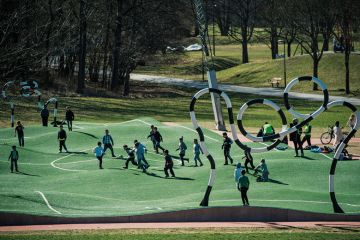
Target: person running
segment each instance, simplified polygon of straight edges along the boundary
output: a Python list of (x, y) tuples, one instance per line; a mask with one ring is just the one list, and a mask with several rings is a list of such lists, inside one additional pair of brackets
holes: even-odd
[(200, 158), (200, 153), (203, 153), (201, 148), (199, 144), (198, 145), (198, 140), (196, 139), (194, 139), (194, 146), (193, 144), (194, 151), (194, 155), (195, 167), (198, 167), (197, 161), (199, 161), (201, 167), (202, 165), (203, 167), (203, 164)]
[[(179, 147), (174, 151), (179, 151), (179, 153), (180, 159), (182, 163), (181, 166), (184, 166), (184, 162), (185, 158), (184, 158), (186, 153), (187, 147), (185, 143), (184, 144), (183, 136), (179, 138)], [(187, 161), (189, 162), (188, 158)]]
[(304, 136), (301, 142), (302, 147), (306, 140), (308, 147), (311, 147), (311, 137), (312, 125), (311, 127), (310, 123), (307, 123), (304, 128)]
[(244, 169), (241, 171), (241, 175), (239, 179), (237, 189), (241, 192), (241, 196), (242, 200), (244, 206), (248, 206), (249, 204), (248, 198), (247, 196), (247, 192), (249, 188), (250, 182), (247, 176), (245, 176), (246, 172)]
[(71, 110), (69, 106), (67, 106), (66, 109), (66, 113), (65, 118), (67, 122), (68, 130), (71, 131), (72, 131), (72, 123), (74, 120), (74, 114), (72, 110)]
[(59, 149), (59, 153), (62, 153), (62, 149), (63, 147), (68, 154), (68, 151), (65, 143), (67, 138), (67, 136), (66, 132), (63, 128), (63, 125), (60, 125), (60, 129), (58, 133)]
[[(301, 141), (301, 138), (302, 128), (297, 129), (297, 130), (290, 134), (290, 141), (292, 141), (294, 145), (295, 152), (295, 156), (293, 157), (299, 157), (298, 152), (300, 149), (301, 153), (301, 157), (304, 157), (304, 153)], [(298, 119), (297, 121), (296, 117), (290, 125), (291, 128), (297, 125), (298, 123)]]
[(48, 126), (49, 110), (48, 112), (47, 105), (44, 105), (43, 109), (42, 109), (40, 114), (42, 119), (42, 125), (46, 127)]
[(337, 147), (342, 141), (344, 137), (343, 136), (342, 130), (340, 126), (339, 121), (336, 121), (335, 126), (333, 128), (334, 136), (334, 140), (333, 145), (335, 148), (336, 149)]
[(150, 126), (151, 130), (148, 136), (147, 137), (148, 139), (149, 137), (152, 142), (154, 151), (156, 151), (156, 142), (154, 136), (154, 125), (152, 125)]
[(17, 162), (19, 158), (19, 154), (17, 150), (16, 151), (16, 146), (14, 145), (12, 146), (12, 150), (9, 155), (8, 160), (12, 162), (10, 162), (10, 169), (12, 174), (14, 170), (15, 167), (15, 171), (19, 173), (18, 168)]
[(243, 169), (241, 165), (241, 163), (238, 163), (236, 166), (235, 170), (234, 171), (234, 176), (236, 185), (239, 181), (239, 179), (241, 175), (241, 173)]
[(147, 168), (149, 168), (149, 165), (145, 158), (145, 155), (146, 151), (147, 151), (145, 146), (136, 140), (134, 140), (135, 150), (136, 155), (137, 159), (138, 168), (144, 169), (143, 170), (144, 174), (145, 173)]
[(233, 164), (233, 160), (231, 156), (230, 155), (231, 144), (234, 142), (228, 137), (226, 132), (223, 133), (223, 139), (224, 137), (222, 148), (224, 153), (225, 161), (224, 165), (228, 165), (228, 159), (229, 159), (231, 164)]
[(103, 169), (102, 164), (102, 159), (105, 153), (104, 154), (104, 150), (101, 145), (103, 144), (99, 141), (97, 144), (97, 148), (96, 146), (93, 150), (93, 154), (94, 152), (96, 157), (99, 161), (99, 169)]
[(16, 138), (16, 134), (17, 135), (19, 143), (20, 148), (21, 147), (24, 147), (24, 127), (20, 121), (17, 121), (17, 125), (15, 129), (14, 135)]
[(113, 147), (114, 143), (112, 136), (109, 134), (109, 130), (107, 128), (105, 131), (105, 135), (103, 137), (102, 141), (104, 145), (104, 154), (108, 148), (109, 149), (110, 149), (112, 156), (112, 157), (116, 157), (114, 153)]
[(247, 173), (249, 173), (248, 166), (249, 163), (250, 165), (254, 171), (255, 167), (253, 163), (253, 158), (250, 152), (250, 150), (245, 150), (244, 153), (245, 155), (242, 159), (246, 158), (245, 159), (245, 164), (244, 162), (245, 168)]
[(126, 145), (123, 145), (123, 148), (126, 152), (128, 156), (126, 159), (125, 166), (122, 168), (127, 169), (128, 169), (128, 165), (130, 161), (133, 165), (137, 166), (138, 165), (136, 161), (135, 160), (135, 150), (130, 148)]
[(265, 162), (265, 159), (261, 159), (261, 162), (260, 163), (256, 168), (254, 175), (256, 175), (260, 170), (262, 173), (262, 174), (258, 181), (266, 182), (268, 181), (268, 177), (269, 173), (267, 165)]
[(272, 125), (267, 122), (266, 121), (262, 128), (263, 136), (269, 136), (275, 134), (275, 131)]
[(169, 176), (168, 170), (170, 172), (171, 176), (175, 178), (175, 175), (173, 169), (173, 164), (174, 166), (172, 158), (169, 154), (169, 151), (167, 150), (164, 151), (165, 157), (165, 164), (164, 169), (165, 177), (168, 178)]
[(158, 149), (160, 149), (164, 152), (165, 149), (160, 145), (160, 142), (164, 141), (163, 140), (162, 136), (158, 130), (156, 126), (155, 128), (154, 126), (153, 137), (155, 141), (155, 149), (156, 153), (159, 153)]

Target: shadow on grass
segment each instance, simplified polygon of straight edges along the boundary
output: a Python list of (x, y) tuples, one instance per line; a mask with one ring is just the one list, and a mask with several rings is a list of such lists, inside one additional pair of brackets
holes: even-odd
[(92, 134), (84, 132), (78, 131), (74, 131), (72, 132), (81, 134), (86, 135), (95, 139), (100, 139), (98, 137)]
[(89, 153), (84, 152), (74, 151), (69, 151), (66, 153), (71, 154), (75, 154), (82, 155), (86, 155)]
[(275, 180), (270, 178), (269, 177), (268, 182), (282, 185), (289, 185), (289, 184), (281, 182), (282, 181)]
[(157, 175), (157, 174), (152, 172), (152, 173), (147, 172), (145, 174), (149, 175), (148, 176), (164, 179), (169, 179), (180, 180), (191, 181), (195, 180), (193, 178), (179, 177), (171, 178), (167, 178), (163, 176)]
[(14, 173), (27, 176), (38, 177), (42, 177), (40, 175), (36, 175), (28, 173), (22, 172), (23, 171), (19, 171)]

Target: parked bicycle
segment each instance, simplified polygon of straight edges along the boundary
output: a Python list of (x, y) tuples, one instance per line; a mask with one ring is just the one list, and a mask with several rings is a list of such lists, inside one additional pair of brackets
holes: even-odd
[[(320, 139), (322, 144), (326, 145), (330, 143), (335, 137), (333, 129), (333, 126), (328, 126), (328, 127), (327, 131), (321, 134)], [(346, 136), (347, 138), (348, 132), (343, 132), (343, 137), (345, 140)]]

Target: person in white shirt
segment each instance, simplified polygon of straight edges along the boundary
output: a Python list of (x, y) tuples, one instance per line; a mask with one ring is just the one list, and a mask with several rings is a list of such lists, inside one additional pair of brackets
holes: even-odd
[(348, 120), (347, 125), (350, 129), (353, 129), (355, 126), (356, 121), (356, 117), (354, 113), (352, 114), (351, 114)]
[(100, 142), (98, 142), (98, 146), (93, 149), (93, 154), (94, 152), (96, 157), (99, 161), (99, 168), (102, 169), (103, 169), (102, 164), (102, 160), (104, 153), (105, 155), (104, 150), (101, 145), (103, 144)]
[(343, 135), (342, 130), (339, 124), (339, 121), (336, 121), (334, 128), (333, 126), (334, 139), (333, 146), (336, 148), (340, 143), (343, 139)]

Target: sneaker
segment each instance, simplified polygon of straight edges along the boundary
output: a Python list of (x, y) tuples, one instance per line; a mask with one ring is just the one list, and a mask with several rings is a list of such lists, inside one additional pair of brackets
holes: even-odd
[(193, 166), (196, 167), (198, 167), (198, 165)]
[(170, 176), (166, 175), (165, 178), (168, 178)]
[(174, 178), (176, 178), (176, 176), (174, 175), (171, 176)]
[(301, 154), (302, 159), (304, 156), (305, 158), (304, 154)]
[(200, 167), (204, 165), (202, 164), (201, 162)]
[(128, 169), (128, 167), (123, 167), (124, 169)]
[(224, 163), (224, 165), (228, 165), (228, 163)]
[(294, 157), (299, 157), (299, 155), (294, 155)]

